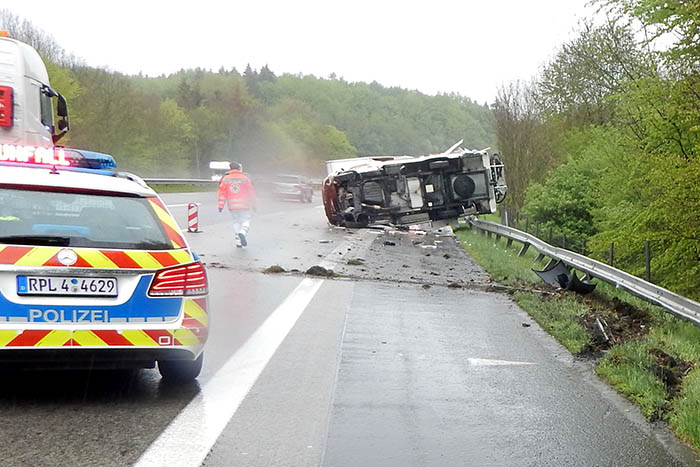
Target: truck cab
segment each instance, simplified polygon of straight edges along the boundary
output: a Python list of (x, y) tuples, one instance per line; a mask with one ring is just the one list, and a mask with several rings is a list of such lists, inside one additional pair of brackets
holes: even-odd
[[(69, 126), (66, 100), (50, 86), (47, 70), (39, 54), (31, 46), (11, 38), (6, 31), (0, 31), (0, 145), (28, 146), (50, 148), (68, 131)], [(57, 114), (60, 118), (55, 126), (54, 122), (53, 99), (57, 101)]]

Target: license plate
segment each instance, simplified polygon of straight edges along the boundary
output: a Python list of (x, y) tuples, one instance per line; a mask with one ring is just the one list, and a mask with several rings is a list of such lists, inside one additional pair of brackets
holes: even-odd
[(62, 295), (71, 296), (99, 296), (112, 297), (117, 296), (117, 278), (92, 277), (88, 278), (84, 277), (52, 276), (26, 276), (22, 275), (17, 277), (17, 291), (18, 295), (45, 295), (58, 296)]

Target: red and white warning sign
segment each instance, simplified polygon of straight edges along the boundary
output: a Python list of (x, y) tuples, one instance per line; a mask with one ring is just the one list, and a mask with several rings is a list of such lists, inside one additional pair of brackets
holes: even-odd
[(198, 205), (194, 203), (188, 203), (188, 232), (199, 232), (198, 223)]

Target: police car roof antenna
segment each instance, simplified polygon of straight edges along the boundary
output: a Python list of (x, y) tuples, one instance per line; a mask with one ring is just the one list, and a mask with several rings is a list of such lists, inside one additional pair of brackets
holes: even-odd
[(56, 165), (53, 165), (52, 170), (51, 168), (50, 174), (59, 174), (59, 170), (58, 172)]

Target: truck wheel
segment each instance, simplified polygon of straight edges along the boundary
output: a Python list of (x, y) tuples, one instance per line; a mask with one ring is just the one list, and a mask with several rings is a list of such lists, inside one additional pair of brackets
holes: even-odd
[(189, 382), (194, 380), (200, 374), (203, 363), (203, 352), (196, 360), (158, 360), (158, 369), (163, 379), (168, 381), (179, 382)]

